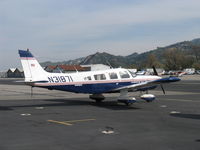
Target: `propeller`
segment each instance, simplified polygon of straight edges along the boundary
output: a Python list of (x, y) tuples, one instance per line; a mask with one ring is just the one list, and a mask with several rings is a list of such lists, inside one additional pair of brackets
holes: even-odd
[(160, 84), (161, 88), (163, 92), (164, 95), (165, 93), (165, 92), (164, 88), (162, 84)]
[(155, 75), (159, 76), (158, 75), (157, 71), (155, 67), (155, 66), (151, 67), (153, 68), (154, 74)]
[[(158, 76), (158, 73), (155, 67), (156, 66), (151, 67), (153, 68), (154, 74), (154, 75)], [(164, 88), (162, 84), (160, 84), (161, 88), (163, 92), (164, 95), (165, 93), (165, 92)]]

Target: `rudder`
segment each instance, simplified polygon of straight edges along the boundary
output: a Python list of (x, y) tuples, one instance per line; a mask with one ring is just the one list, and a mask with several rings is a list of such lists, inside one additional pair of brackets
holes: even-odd
[(47, 73), (41, 66), (35, 58), (28, 49), (27, 51), (25, 50), (20, 50), (18, 51), (21, 59), (22, 66), (24, 71), (25, 79), (26, 82), (32, 82), (37, 81), (44, 80), (46, 79), (46, 75)]

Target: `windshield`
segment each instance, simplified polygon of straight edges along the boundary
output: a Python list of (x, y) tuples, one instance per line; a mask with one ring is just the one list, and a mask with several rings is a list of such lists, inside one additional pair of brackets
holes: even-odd
[(136, 74), (133, 72), (129, 70), (128, 70), (132, 77), (136, 77)]

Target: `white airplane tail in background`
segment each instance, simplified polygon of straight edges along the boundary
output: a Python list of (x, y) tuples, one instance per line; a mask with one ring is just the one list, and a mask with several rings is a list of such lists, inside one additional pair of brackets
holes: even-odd
[(22, 66), (24, 71), (25, 78), (25, 82), (29, 82), (40, 81), (46, 80), (46, 75), (48, 74), (41, 66), (35, 58), (28, 49), (27, 51), (25, 50), (19, 50), (19, 54), (21, 59)]

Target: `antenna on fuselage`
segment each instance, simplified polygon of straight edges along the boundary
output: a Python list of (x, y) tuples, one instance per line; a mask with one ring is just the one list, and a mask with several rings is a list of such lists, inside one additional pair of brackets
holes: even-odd
[(74, 64), (73, 66), (77, 73), (78, 73), (78, 71), (76, 67), (75, 66)]
[(109, 65), (111, 69), (113, 69), (112, 65), (110, 63), (104, 55), (102, 55), (105, 59), (107, 64)]
[(112, 69), (113, 69), (112, 65), (109, 63), (110, 62), (106, 60), (106, 61), (110, 67)]
[(63, 73), (61, 69), (60, 70), (59, 65), (56, 66), (56, 67), (59, 72), (62, 73)]

